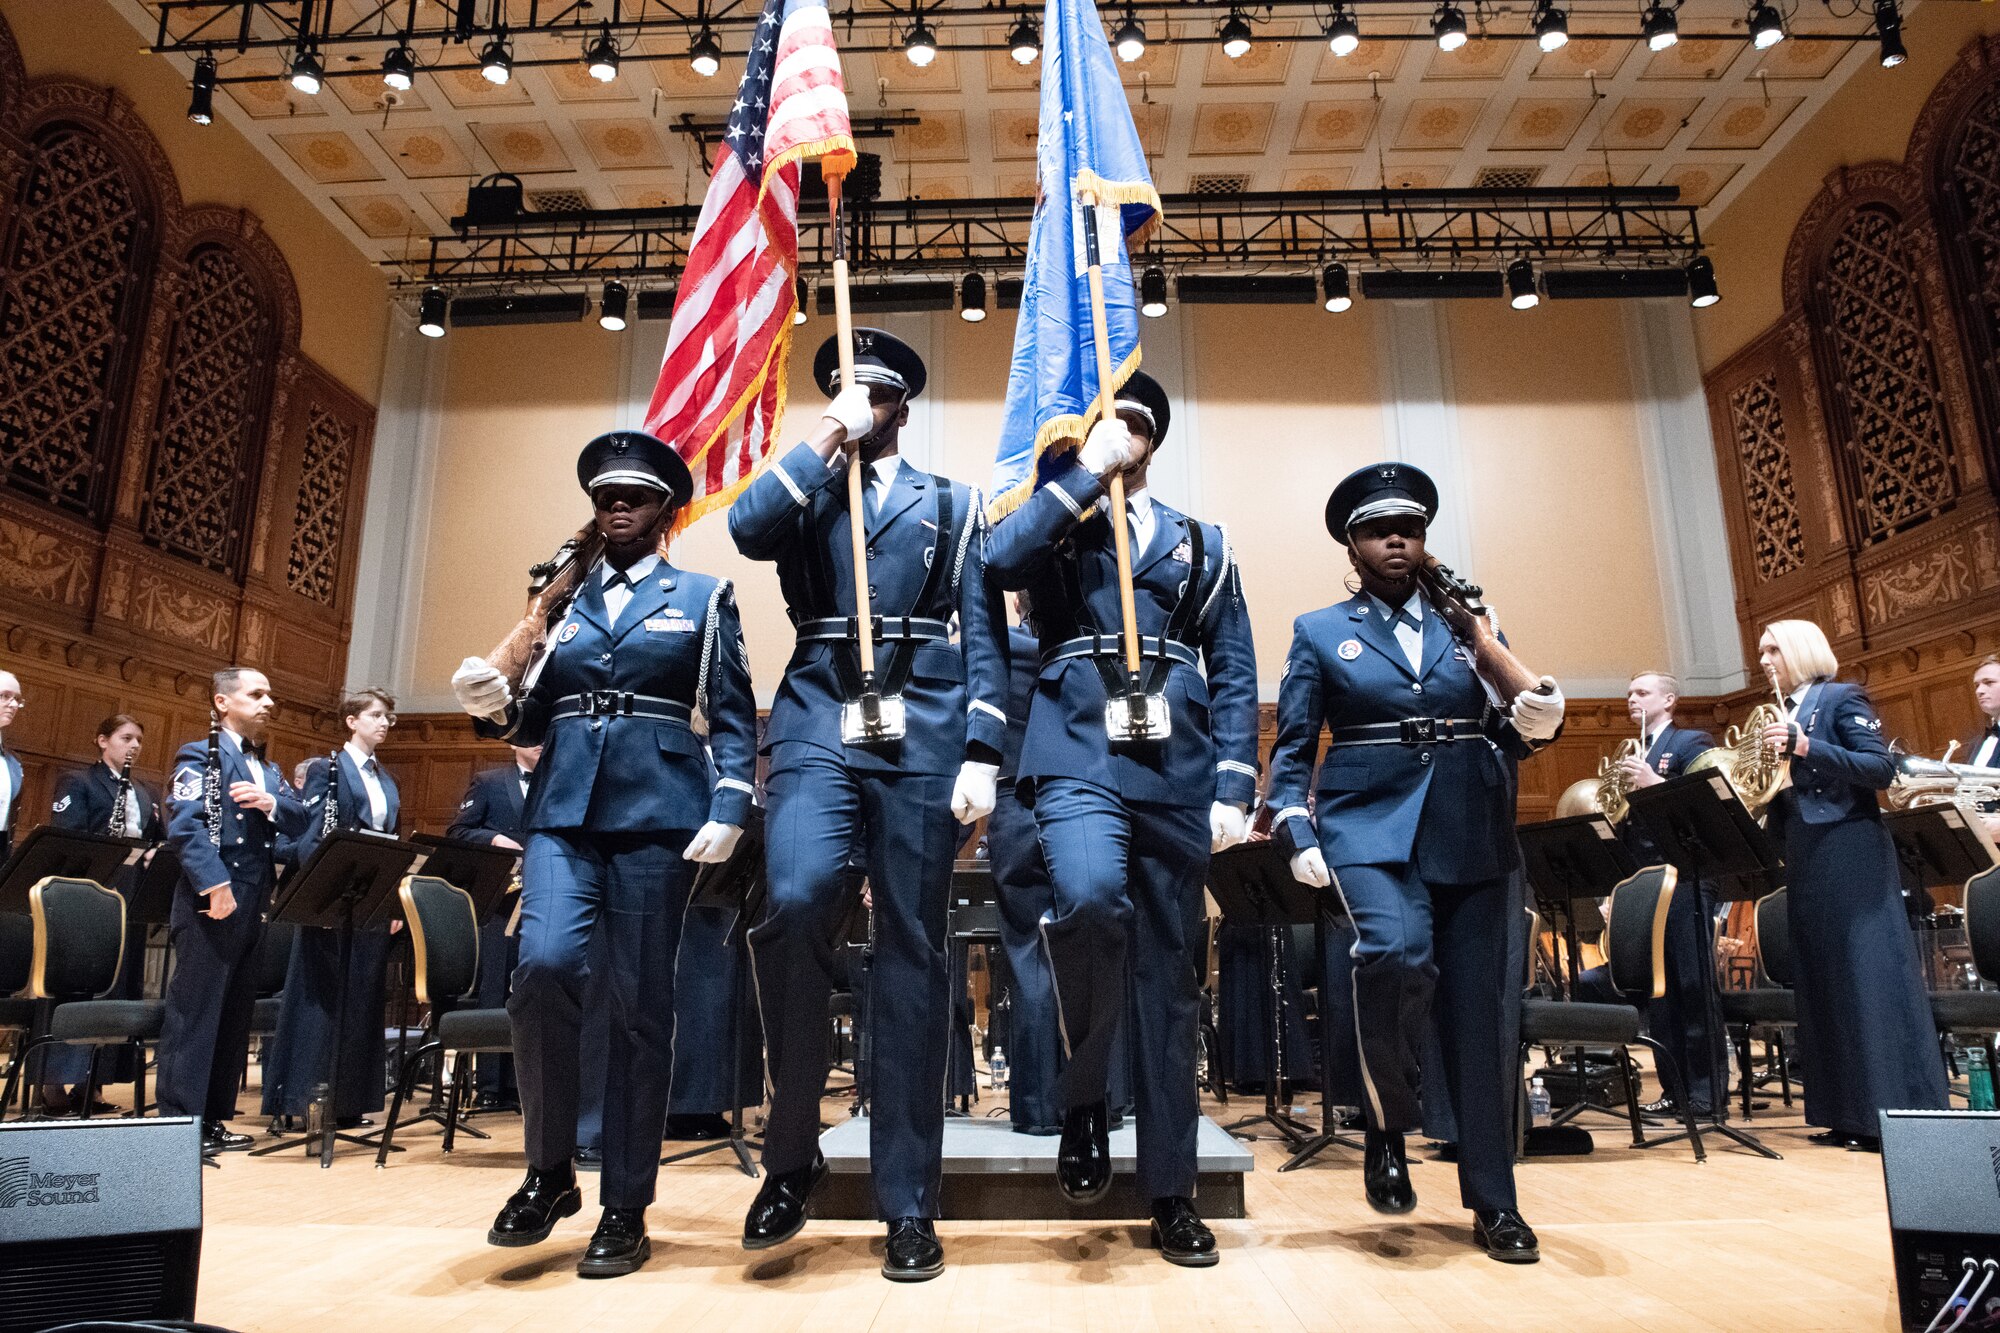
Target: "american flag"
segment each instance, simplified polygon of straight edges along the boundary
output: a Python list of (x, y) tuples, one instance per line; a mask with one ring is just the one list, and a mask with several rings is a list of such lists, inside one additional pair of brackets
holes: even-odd
[(843, 176), (856, 160), (839, 59), (825, 0), (765, 0), (681, 278), (662, 368), (646, 417), (646, 430), (676, 449), (693, 474), (694, 494), (677, 519), (682, 526), (730, 503), (766, 460), (782, 419), (796, 292), (799, 185), (802, 161), (817, 156), (827, 177)]

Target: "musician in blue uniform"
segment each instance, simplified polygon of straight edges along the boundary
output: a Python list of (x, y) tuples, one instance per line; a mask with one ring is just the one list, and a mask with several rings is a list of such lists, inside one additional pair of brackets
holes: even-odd
[[(147, 785), (129, 776), (128, 766), (136, 761), (144, 745), (144, 725), (128, 714), (115, 714), (100, 721), (94, 736), (100, 759), (88, 768), (65, 773), (58, 782), (48, 824), (57, 829), (135, 838), (150, 846), (164, 839), (164, 824), (156, 797)], [(82, 1084), (88, 1075), (89, 1047), (63, 1044), (48, 1050), (43, 1076), (43, 1109), (58, 1116), (72, 1109), (72, 1085)], [(129, 921), (129, 902), (139, 880), (138, 865), (121, 868), (108, 884), (128, 899), (126, 943), (118, 980), (105, 998), (135, 999), (141, 996), (145, 959), (144, 928)], [(129, 1050), (123, 1048), (100, 1055), (100, 1082), (128, 1082), (133, 1075)]]
[[(1039, 639), (1039, 668), (1016, 783), (1031, 805), (1054, 888), (1054, 911), (1041, 929), (1052, 967), (1069, 1057), (1060, 1080), (1059, 1188), (1072, 1201), (1087, 1202), (1110, 1188), (1108, 1067), (1129, 1007), (1133, 1036), (1138, 1186), (1151, 1202), (1152, 1237), (1165, 1259), (1185, 1267), (1216, 1263), (1216, 1241), (1194, 1207), (1198, 1105), (1194, 1063), (1199, 1002), (1187, 923), (1203, 890), (1210, 852), (1244, 840), (1257, 774), (1257, 681), (1245, 601), (1225, 533), (1170, 509), (1147, 491), (1148, 465), (1171, 425), (1167, 395), (1151, 377), (1135, 372), (1117, 394), (1116, 408), (1016, 511), (997, 522), (989, 541), (989, 569), (1004, 586), (1030, 593)], [(1143, 692), (1163, 698), (1168, 726), (1164, 738), (1112, 743), (1106, 725), (1111, 693), (1127, 694), (1114, 523), (1129, 525), (1134, 612), (1141, 642)], [(1109, 477), (1123, 473), (1128, 513), (1104, 514)]]
[(295, 838), (304, 834), (307, 813), (261, 750), (274, 701), (264, 674), (246, 667), (230, 667), (214, 674), (211, 701), (218, 725), (210, 740), (187, 742), (175, 758), (166, 837), (183, 870), (171, 910), (170, 935), (176, 965), (166, 985), (164, 1026), (159, 1046), (158, 1104), (162, 1115), (201, 1117), (204, 1153), (248, 1149), (251, 1138), (228, 1130), (243, 1073), (255, 996), (255, 956), (275, 876), (274, 855), (280, 831)]
[[(507, 677), (482, 659), (468, 658), (454, 675), (454, 690), (481, 735), (545, 749), (527, 798), (518, 963), (509, 1003), (530, 1170), (489, 1229), (490, 1244), (534, 1245), (582, 1205), (575, 1174), (580, 1038), (588, 973), (595, 958), (607, 964), (602, 996), (610, 1014), (599, 1223), (576, 1269), (585, 1277), (634, 1273), (651, 1255), (644, 1215), (655, 1194), (672, 1059), (676, 955), (694, 864), (725, 860), (737, 841), (753, 795), (755, 706), (730, 583), (674, 567), (660, 553), (660, 542), (693, 489), (687, 467), (669, 446), (641, 432), (618, 431), (596, 438), (579, 455), (578, 481), (591, 498), (602, 555), (582, 569), (576, 592), (516, 695)], [(714, 780), (696, 725), (705, 721), (714, 761)]]
[(1883, 1109), (1941, 1110), (1947, 1107), (1947, 1089), (1916, 944), (1902, 900), (1897, 857), (1876, 797), (1894, 781), (1896, 766), (1864, 688), (1834, 680), (1839, 665), (1822, 630), (1810, 620), (1779, 620), (1767, 626), (1759, 641), (1759, 665), (1783, 700), (1784, 720), (1767, 727), (1764, 741), (1789, 759), (1790, 783), (1771, 803), (1769, 826), (1782, 837), (1788, 873), (1788, 922), (1795, 962), (1807, 1123), (1824, 1127), (1810, 1139), (1817, 1144), (1880, 1152), (1878, 1112)]
[[(541, 747), (513, 746), (513, 763), (475, 775), (447, 831), (447, 836), (515, 852), (522, 851), (524, 809), (533, 774), (541, 755)], [(507, 930), (512, 903), (506, 913), (499, 913), (481, 925), (477, 1001), (481, 1008), (505, 1007), (508, 996), (508, 982), (518, 958), (518, 939)], [(512, 1055), (496, 1054), (475, 1056), (478, 1097), (474, 1109), (483, 1111), (519, 1109)]]
[[(1508, 878), (1520, 863), (1514, 832), (1514, 764), (1558, 731), (1564, 704), (1551, 679), (1509, 701), (1483, 682), (1451, 622), (1420, 585), (1428, 524), (1438, 512), (1437, 489), (1426, 473), (1405, 464), (1383, 463), (1356, 471), (1335, 488), (1325, 512), (1329, 533), (1346, 548), (1362, 590), (1350, 599), (1297, 618), (1281, 689), (1269, 800), (1278, 810), (1275, 835), (1290, 845), (1294, 877), (1339, 892), (1357, 931), (1353, 985), (1367, 1102), (1364, 1192), (1377, 1211), (1403, 1214), (1416, 1206), (1402, 1140), (1423, 1123), (1420, 1073), (1435, 995), (1443, 1070), (1456, 1123), (1462, 1203), (1475, 1213), (1475, 1237), (1494, 1259), (1532, 1263), (1538, 1256), (1536, 1237), (1518, 1212), (1513, 1177), (1514, 1042), (1503, 1021), (1505, 994), (1520, 983), (1508, 965), (1508, 939), (1518, 919)], [(1322, 728), (1331, 727), (1332, 748), (1318, 769), (1315, 812), (1307, 812)]]
[[(332, 1114), (338, 1129), (358, 1128), (367, 1114), (383, 1109), (385, 1064), (384, 989), (392, 938), (387, 929), (355, 929), (350, 942), (344, 996), (340, 982), (340, 940), (336, 929), (308, 927), (294, 933), (278, 1019), (265, 1068), (262, 1110), (266, 1116), (296, 1118), (306, 1116), (316, 1087), (326, 1078), (333, 1040), (340, 1040), (339, 1086), (332, 1089)], [(309, 817), (295, 854), (302, 864), (330, 832), (364, 830), (394, 837), (400, 821), (400, 792), (394, 778), (376, 759), (376, 751), (395, 724), (395, 699), (385, 690), (371, 686), (348, 695), (340, 708), (349, 737), (332, 758), (321, 756), (308, 761), (301, 798)]]
[[(982, 501), (973, 488), (914, 468), (900, 455), (900, 432), (926, 380), (923, 362), (907, 345), (880, 330), (856, 329), (853, 386), (840, 389), (836, 339), (818, 349), (813, 376), (834, 398), (810, 437), (761, 472), (729, 510), (730, 534), (744, 556), (774, 562), (798, 642), (773, 702), (763, 745), (768, 758), (767, 908), (749, 937), (766, 1031), (771, 1098), (763, 1162), (769, 1174), (745, 1218), (744, 1245), (757, 1250), (789, 1240), (803, 1225), (806, 1200), (826, 1169), (817, 1147), (819, 1108), (829, 1064), (830, 941), (844, 906), (844, 862), (858, 850), (872, 887), (875, 937), (867, 1010), (871, 1033), (870, 1164), (878, 1216), (889, 1225), (883, 1276), (900, 1281), (925, 1281), (943, 1271), (937, 1236), (949, 1006), (946, 916), (952, 865), (962, 829), (991, 811), (1005, 725), (1005, 618), (984, 574)], [(863, 531), (880, 697), (900, 700), (905, 733), (884, 741), (843, 727), (862, 695), (847, 472), (862, 467)]]
[[(1683, 880), (1671, 900), (1665, 938), (1665, 994), (1648, 1004), (1648, 1030), (1673, 1055), (1685, 1083), (1693, 1115), (1726, 1114), (1728, 1067), (1725, 1029), (1714, 967), (1714, 885)], [(1633, 789), (1653, 786), (1686, 772), (1690, 763), (1715, 744), (1708, 732), (1676, 725), (1673, 716), (1679, 685), (1675, 677), (1663, 672), (1641, 672), (1628, 682), (1628, 716), (1641, 728), (1641, 754), (1623, 760), (1620, 766)], [(1646, 834), (1628, 821), (1621, 832), (1639, 865), (1659, 864), (1663, 858)], [(1643, 1108), (1650, 1114), (1676, 1114), (1680, 1109), (1665, 1096)]]
[(13, 834), (22, 786), (23, 770), (20, 761), (5, 745), (5, 732), (18, 716), (23, 706), (23, 691), (18, 678), (10, 672), (0, 670), (0, 861), (11, 853)]

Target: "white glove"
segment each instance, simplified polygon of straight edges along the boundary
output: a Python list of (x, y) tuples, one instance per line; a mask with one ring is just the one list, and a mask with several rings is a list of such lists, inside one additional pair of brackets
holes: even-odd
[(711, 821), (705, 823), (682, 854), (684, 859), (696, 863), (719, 863), (727, 860), (734, 850), (743, 831), (739, 826)]
[(857, 383), (839, 391), (827, 406), (823, 416), (841, 427), (848, 441), (861, 441), (874, 433), (876, 421), (874, 408), (867, 387)]
[(1212, 803), (1210, 817), (1211, 841), (1211, 853), (1220, 852), (1246, 841), (1248, 834), (1248, 824), (1246, 812), (1237, 804), (1219, 801)]
[(1523, 691), (1514, 701), (1511, 716), (1512, 724), (1519, 735), (1530, 741), (1547, 740), (1554, 736), (1561, 725), (1565, 710), (1565, 699), (1552, 677), (1544, 676), (1541, 683), (1549, 687), (1550, 692)]
[(465, 659), (452, 677), (452, 687), (460, 707), (470, 715), (503, 722), (512, 697), (511, 690), (504, 675), (482, 658), (475, 656)]
[(1098, 477), (1104, 477), (1127, 466), (1135, 452), (1128, 426), (1120, 419), (1114, 416), (1100, 421), (1092, 427), (1079, 453), (1079, 464)]
[(1320, 847), (1310, 847), (1295, 854), (1290, 861), (1291, 873), (1296, 880), (1309, 886), (1322, 888), (1330, 886), (1332, 879)]
[(954, 785), (951, 802), (952, 812), (959, 823), (969, 825), (990, 814), (995, 807), (997, 796), (996, 788), (998, 765), (967, 760), (962, 764)]

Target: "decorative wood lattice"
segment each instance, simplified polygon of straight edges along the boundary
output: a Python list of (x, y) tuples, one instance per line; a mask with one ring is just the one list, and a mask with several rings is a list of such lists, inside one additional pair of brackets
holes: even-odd
[(255, 470), (250, 466), (267, 404), (264, 346), (269, 325), (257, 287), (240, 262), (223, 246), (204, 246), (189, 257), (171, 339), (142, 529), (148, 542), (222, 572), (239, 573), (243, 522)]
[[(1972, 289), (1958, 294), (1969, 320), (1983, 330), (1985, 346), (2000, 349), (2000, 89), (1996, 89), (1970, 110), (1964, 118), (1957, 151), (1946, 171), (1945, 187), (1958, 214), (1946, 240), (1959, 248), (1961, 260), (1960, 271), (1970, 276)], [(1979, 368), (1989, 376), (1997, 369), (1990, 358)]]
[(1950, 444), (1943, 418), (1938, 377), (1912, 263), (1898, 217), (1883, 206), (1863, 206), (1849, 215), (1827, 256), (1821, 282), (1830, 318), (1828, 330), (1838, 374), (1837, 390), (1852, 432), (1842, 451), (1855, 498), (1859, 536), (1864, 544), (1875, 543), (1938, 514), (1955, 496)]
[(287, 583), (292, 590), (331, 607), (335, 603), (338, 584), (340, 541), (355, 443), (355, 429), (315, 404), (310, 407), (306, 426), (304, 466), (297, 498), (287, 571)]
[(141, 238), (147, 230), (137, 195), (116, 160), (90, 130), (60, 123), (35, 139), (18, 200), (12, 238), (0, 277), (0, 483), (72, 512), (93, 517), (116, 446), (116, 402), (122, 394), (123, 336), (139, 293), (133, 278)]
[(1760, 581), (1769, 581), (1804, 566), (1804, 540), (1776, 374), (1764, 373), (1743, 384), (1729, 398), (1732, 433), (1741, 468), (1756, 569)]

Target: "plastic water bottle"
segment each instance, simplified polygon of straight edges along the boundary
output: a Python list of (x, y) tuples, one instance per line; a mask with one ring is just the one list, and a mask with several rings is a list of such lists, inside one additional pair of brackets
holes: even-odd
[(1547, 1124), (1551, 1114), (1551, 1099), (1542, 1078), (1538, 1076), (1532, 1080), (1528, 1096), (1529, 1101), (1530, 1123), (1537, 1126)]
[(322, 1135), (328, 1127), (326, 1123), (329, 1088), (327, 1082), (321, 1081), (314, 1086), (305, 1116), (305, 1131), (308, 1136), (316, 1137)]
[(1970, 1046), (1966, 1053), (1969, 1110), (1976, 1111), (1994, 1111), (1996, 1107), (1995, 1091), (1991, 1064), (1985, 1044), (1981, 1041)]
[(1009, 1083), (1009, 1071), (1003, 1047), (996, 1045), (989, 1062), (990, 1086), (996, 1090), (1005, 1089)]

